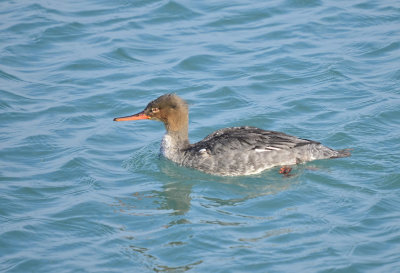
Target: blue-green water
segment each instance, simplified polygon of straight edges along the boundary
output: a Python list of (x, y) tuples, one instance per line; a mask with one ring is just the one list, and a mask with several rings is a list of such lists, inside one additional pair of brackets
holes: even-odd
[[(96, 1), (6, 1), (0, 3), (0, 272), (400, 272), (400, 2), (387, 0), (332, 1), (302, 0), (270, 1)], [(137, 113), (151, 100), (166, 92), (175, 92), (187, 100), (191, 106), (190, 138), (195, 142), (221, 127), (245, 125), (280, 131), (316, 140), (335, 148), (354, 148), (351, 158), (313, 162), (295, 167), (291, 177), (282, 177), (276, 168), (255, 176), (231, 178), (216, 177), (177, 166), (158, 156), (160, 140), (164, 132), (163, 125), (152, 121), (114, 123), (113, 117)]]

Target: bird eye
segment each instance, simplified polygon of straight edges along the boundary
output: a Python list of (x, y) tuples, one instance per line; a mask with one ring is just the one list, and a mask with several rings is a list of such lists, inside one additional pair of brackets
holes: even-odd
[(152, 108), (151, 111), (152, 113), (156, 113), (159, 112), (159, 108)]

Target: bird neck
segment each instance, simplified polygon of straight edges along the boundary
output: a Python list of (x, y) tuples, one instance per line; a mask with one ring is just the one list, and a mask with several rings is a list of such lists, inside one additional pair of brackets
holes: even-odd
[(182, 150), (186, 149), (190, 144), (189, 141), (188, 134), (188, 130), (187, 125), (186, 127), (182, 127), (181, 130), (177, 131), (167, 130), (167, 132), (165, 136), (166, 137), (168, 138), (169, 146), (172, 148)]
[(170, 110), (167, 115), (161, 117), (167, 131), (163, 138), (161, 149), (162, 154), (167, 158), (179, 164), (183, 157), (185, 151), (190, 145), (188, 135), (188, 119), (189, 119), (187, 111), (182, 111)]
[(181, 149), (185, 149), (189, 146), (188, 129), (188, 124), (189, 116), (187, 111), (171, 111), (168, 116), (164, 119), (164, 123), (167, 133), (166, 135), (170, 137), (174, 147)]
[(188, 133), (187, 130), (185, 131), (167, 131), (163, 138), (161, 146), (161, 153), (167, 158), (179, 164), (180, 164), (184, 157), (185, 151), (190, 145), (188, 137)]

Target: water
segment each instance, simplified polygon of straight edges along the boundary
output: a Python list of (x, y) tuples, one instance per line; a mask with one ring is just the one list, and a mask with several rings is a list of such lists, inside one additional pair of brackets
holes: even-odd
[[(0, 3), (0, 272), (400, 272), (400, 170), (400, 5), (398, 1), (319, 1), (315, 0), (255, 1), (7, 1)], [(282, 177), (276, 168), (255, 176), (231, 178), (216, 177), (180, 167), (158, 156), (160, 140), (164, 132), (163, 125), (152, 121), (114, 123), (112, 118), (139, 112), (151, 100), (166, 92), (175, 92), (187, 100), (191, 107), (190, 138), (196, 142), (218, 128), (247, 124), (316, 140), (335, 148), (353, 148), (353, 156), (345, 159), (318, 161), (294, 167), (292, 177)]]

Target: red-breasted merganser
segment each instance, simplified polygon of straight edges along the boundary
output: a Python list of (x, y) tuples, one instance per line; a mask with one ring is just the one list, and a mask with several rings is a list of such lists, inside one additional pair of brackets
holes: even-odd
[(161, 149), (162, 154), (167, 158), (180, 165), (196, 169), (210, 174), (224, 176), (234, 176), (256, 174), (264, 170), (277, 166), (293, 165), (304, 162), (320, 159), (348, 157), (350, 154), (349, 150), (334, 150), (325, 146), (318, 142), (297, 137), (274, 131), (268, 131), (249, 126), (225, 128), (216, 131), (197, 143), (190, 144), (188, 137), (188, 104), (176, 94), (166, 94), (150, 102), (142, 112), (130, 116), (115, 118), (114, 121), (124, 121), (149, 119), (163, 122), (167, 131), (162, 140)]

